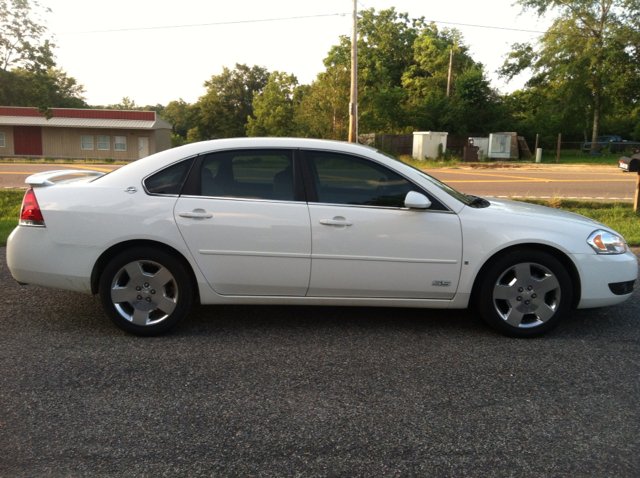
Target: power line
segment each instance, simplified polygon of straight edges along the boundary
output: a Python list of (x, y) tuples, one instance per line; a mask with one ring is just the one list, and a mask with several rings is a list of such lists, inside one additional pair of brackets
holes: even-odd
[(280, 21), (314, 18), (336, 16), (342, 16), (349, 15), (349, 13), (334, 13), (330, 14), (324, 14), (303, 16), (250, 20), (244, 20), (198, 24), (178, 25), (130, 28), (106, 30), (86, 31), (61, 33), (63, 34), (82, 34), (105, 33), (152, 30), (165, 29), (202, 27), (209, 26), (227, 25), (249, 23)]
[[(268, 22), (293, 20), (325, 17), (344, 16), (349, 15), (348, 11), (347, 13), (337, 13), (313, 15), (289, 17), (283, 17), (266, 19), (246, 20), (195, 24), (146, 27), (127, 28), (119, 29), (71, 32), (61, 33), (59, 35), (68, 35), (121, 32), (184, 28), (188, 28), (239, 24)], [(574, 34), (532, 30), (493, 26), (487, 25), (469, 24), (443, 21), (433, 20), (425, 20), (425, 22), (430, 23), (489, 29), (529, 33), (540, 34), (550, 34), (561, 35), (569, 37), (579, 37), (586, 38), (586, 36)], [(364, 7), (362, 3), (358, 1), (359, 4)]]
[[(527, 33), (544, 34), (552, 34), (575, 37), (581, 37), (586, 38), (586, 36), (582, 35), (571, 34), (542, 31), (520, 29), (503, 27), (484, 25), (470, 24), (451, 22), (432, 20), (423, 20), (427, 23), (432, 23), (450, 25), (491, 29), (492, 29), (521, 32)], [(356, 2), (363, 8), (367, 9), (369, 8), (359, 0)]]
[(452, 25), (470, 27), (511, 31), (530, 33), (541, 34), (551, 34), (567, 36), (574, 37), (578, 37), (587, 38), (587, 36), (583, 35), (564, 33), (544, 31), (529, 30), (504, 27), (470, 24), (459, 23), (442, 21), (430, 20), (425, 20), (425, 22), (430, 23)]

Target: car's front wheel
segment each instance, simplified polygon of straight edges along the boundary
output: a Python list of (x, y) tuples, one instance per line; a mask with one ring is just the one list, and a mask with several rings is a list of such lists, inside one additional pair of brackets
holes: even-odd
[(482, 316), (489, 325), (505, 335), (512, 337), (532, 337), (542, 335), (557, 326), (570, 308), (572, 300), (572, 288), (571, 279), (564, 266), (553, 256), (541, 251), (521, 250), (507, 253), (490, 265), (483, 278), (479, 289), (478, 304)]
[(106, 266), (101, 276), (100, 285), (100, 296), (103, 307), (110, 319), (120, 328), (135, 335), (150, 336), (163, 333), (173, 327), (189, 313), (194, 301), (194, 287), (188, 271), (184, 265), (172, 255), (159, 249), (136, 247), (124, 251), (115, 256)]

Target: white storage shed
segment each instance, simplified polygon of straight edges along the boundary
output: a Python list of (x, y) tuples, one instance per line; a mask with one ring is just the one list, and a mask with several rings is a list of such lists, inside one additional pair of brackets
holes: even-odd
[(448, 132), (432, 132), (413, 132), (413, 145), (412, 156), (414, 159), (423, 160), (426, 158), (431, 158), (429, 159), (437, 158), (438, 154), (438, 146), (442, 144), (442, 152), (446, 151)]

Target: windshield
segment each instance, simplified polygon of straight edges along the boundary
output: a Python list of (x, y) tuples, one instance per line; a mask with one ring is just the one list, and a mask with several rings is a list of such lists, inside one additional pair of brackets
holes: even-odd
[(416, 167), (404, 162), (390, 154), (386, 153), (383, 151), (378, 150), (377, 152), (385, 156), (403, 164), (415, 170), (421, 177), (448, 194), (466, 205), (470, 205), (475, 197), (471, 197), (454, 189), (446, 184), (433, 177)]

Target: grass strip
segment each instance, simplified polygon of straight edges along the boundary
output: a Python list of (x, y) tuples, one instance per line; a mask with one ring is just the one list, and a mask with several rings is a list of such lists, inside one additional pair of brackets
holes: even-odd
[[(519, 198), (518, 201), (546, 206), (569, 211), (589, 217), (600, 222), (622, 234), (630, 246), (640, 246), (640, 212), (634, 212), (632, 203), (625, 202), (614, 202), (582, 201), (557, 198), (548, 200)], [(24, 190), (0, 190), (0, 245), (5, 245), (9, 234), (17, 225), (20, 212), (21, 202), (24, 195)]]
[(11, 232), (17, 225), (20, 213), (21, 205), (25, 192), (24, 190), (9, 190), (5, 189), (0, 191), (0, 245), (6, 245), (7, 238)]
[(541, 163), (536, 163), (534, 157), (527, 159), (495, 161), (497, 160), (488, 160), (476, 162), (464, 162), (457, 156), (452, 156), (449, 160), (441, 159), (430, 159), (418, 160), (413, 158), (409, 155), (402, 155), (398, 156), (399, 160), (420, 169), (456, 168), (460, 167), (483, 168), (506, 167), (516, 167), (520, 165), (538, 164), (543, 165), (586, 165), (584, 166), (598, 165), (618, 167), (620, 157), (625, 155), (622, 153), (618, 154), (598, 155), (578, 154), (580, 155), (571, 154), (561, 155), (560, 161), (556, 163), (556, 157), (543, 155), (541, 159)]

